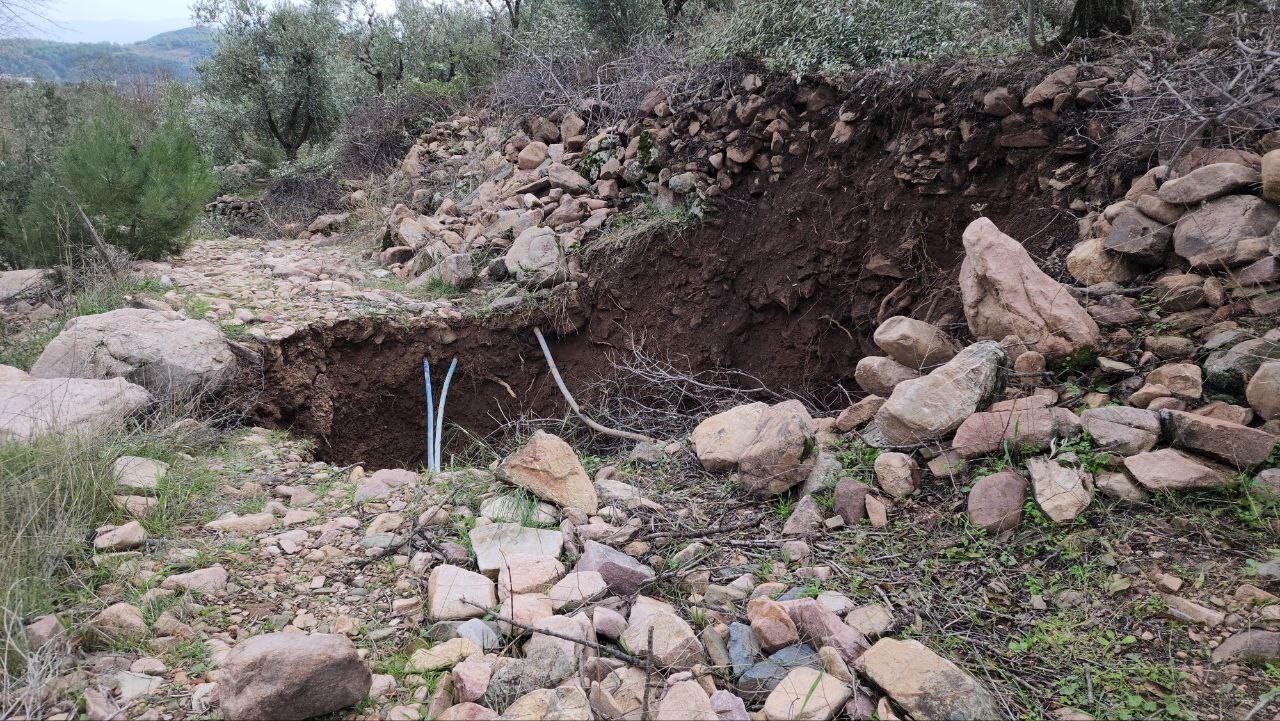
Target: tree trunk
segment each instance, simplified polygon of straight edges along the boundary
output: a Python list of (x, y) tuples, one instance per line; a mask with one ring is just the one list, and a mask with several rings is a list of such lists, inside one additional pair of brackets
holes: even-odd
[(1132, 0), (1076, 0), (1070, 17), (1058, 39), (1059, 44), (1065, 45), (1075, 38), (1088, 38), (1097, 37), (1105, 33), (1128, 34), (1133, 31), (1135, 14)]

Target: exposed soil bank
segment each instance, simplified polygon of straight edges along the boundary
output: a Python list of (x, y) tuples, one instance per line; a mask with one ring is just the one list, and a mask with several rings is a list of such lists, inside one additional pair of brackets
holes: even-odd
[[(1108, 180), (1090, 173), (1084, 127), (1091, 122), (1085, 110), (1062, 114), (1037, 148), (1007, 147), (1007, 122), (975, 111), (973, 83), (959, 87), (949, 107), (939, 91), (920, 88), (888, 95), (878, 103), (852, 95), (804, 110), (795, 84), (781, 80), (770, 86), (770, 102), (792, 103), (796, 114), (817, 126), (812, 144), (787, 157), (784, 173), (754, 172), (719, 199), (721, 210), (700, 226), (588, 256), (587, 281), (575, 290), (561, 289), (567, 299), (553, 318), (540, 313), (409, 326), (355, 320), (301, 332), (266, 351), (264, 391), (255, 413), (258, 421), (317, 438), (323, 459), (375, 467), (419, 465), (426, 431), (421, 359), (440, 365), (455, 356), (460, 360), (448, 406), (449, 421), (481, 437), (522, 413), (561, 416), (565, 411), (530, 329), (538, 324), (551, 336), (554, 355), (571, 388), (579, 389), (611, 371), (611, 358), (637, 348), (691, 370), (724, 367), (745, 370), (776, 390), (803, 391), (836, 407), (847, 397), (834, 386), (856, 393), (851, 374), (858, 359), (875, 351), (869, 336), (879, 321), (898, 313), (933, 321), (962, 337), (966, 333), (954, 280), (963, 254), (959, 238), (967, 222), (984, 214), (1042, 258), (1069, 247), (1076, 237), (1076, 218), (1064, 209), (1075, 199), (1096, 200), (1109, 192)], [(836, 143), (825, 128), (856, 111), (852, 138)], [(1046, 181), (1075, 175), (1069, 184)]]

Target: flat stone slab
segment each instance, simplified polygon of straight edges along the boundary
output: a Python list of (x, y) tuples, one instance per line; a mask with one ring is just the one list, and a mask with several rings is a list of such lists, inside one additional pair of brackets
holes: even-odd
[(558, 558), (563, 547), (563, 534), (558, 530), (530, 528), (511, 523), (494, 523), (477, 527), (468, 533), (477, 558), (477, 565), (481, 572), (496, 571), (506, 565), (507, 559), (517, 554)]

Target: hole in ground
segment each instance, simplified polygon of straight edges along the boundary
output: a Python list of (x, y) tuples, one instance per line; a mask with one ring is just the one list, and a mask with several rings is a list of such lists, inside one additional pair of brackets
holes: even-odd
[[(514, 419), (530, 416), (560, 418), (567, 412), (530, 330), (539, 324), (547, 334), (563, 376), (585, 406), (598, 400), (583, 394), (587, 386), (614, 373), (613, 361), (631, 356), (635, 348), (691, 371), (719, 368), (742, 369), (777, 392), (802, 395), (819, 411), (839, 410), (858, 392), (851, 375), (858, 359), (876, 352), (869, 338), (878, 321), (898, 313), (936, 322), (962, 338), (966, 333), (954, 280), (962, 253), (959, 236), (981, 202), (983, 213), (1038, 254), (1074, 238), (1074, 220), (1054, 209), (1030, 209), (1024, 183), (1013, 173), (996, 175), (986, 193), (920, 197), (887, 176), (822, 168), (792, 174), (766, 193), (731, 197), (714, 220), (689, 230), (643, 240), (590, 264), (590, 280), (556, 304), (560, 311), (457, 321), (424, 320), (408, 326), (367, 318), (307, 329), (269, 349), (254, 420), (317, 439), (317, 455), (326, 461), (375, 467), (419, 467), (425, 460), (425, 400), (420, 360), (428, 358), (440, 369), (455, 355), (460, 361), (448, 402), (447, 422), (471, 437), (485, 438)], [(847, 174), (848, 181), (824, 192), (833, 171)], [(876, 254), (887, 260), (875, 273), (866, 268)]]

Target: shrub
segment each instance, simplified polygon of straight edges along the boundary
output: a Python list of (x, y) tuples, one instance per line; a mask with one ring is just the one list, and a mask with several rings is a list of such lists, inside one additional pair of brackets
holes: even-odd
[(836, 73), (898, 61), (921, 61), (946, 55), (977, 52), (991, 52), (1016, 46), (1020, 29), (1008, 23), (991, 23), (984, 6), (972, 0), (836, 0), (826, 3), (812, 3), (801, 0), (742, 0), (712, 19), (703, 33), (696, 53), (705, 57), (743, 57), (761, 60), (772, 69), (797, 74), (820, 71)]
[(86, 218), (104, 240), (142, 258), (158, 259), (181, 250), (183, 234), (200, 214), (204, 202), (217, 190), (217, 180), (199, 152), (190, 130), (178, 120), (170, 117), (151, 130), (109, 96), (96, 103), (68, 133), (51, 166), (34, 182), (22, 213), (0, 233), (0, 253), (13, 265), (35, 266), (77, 261), (93, 243), (85, 222)]

